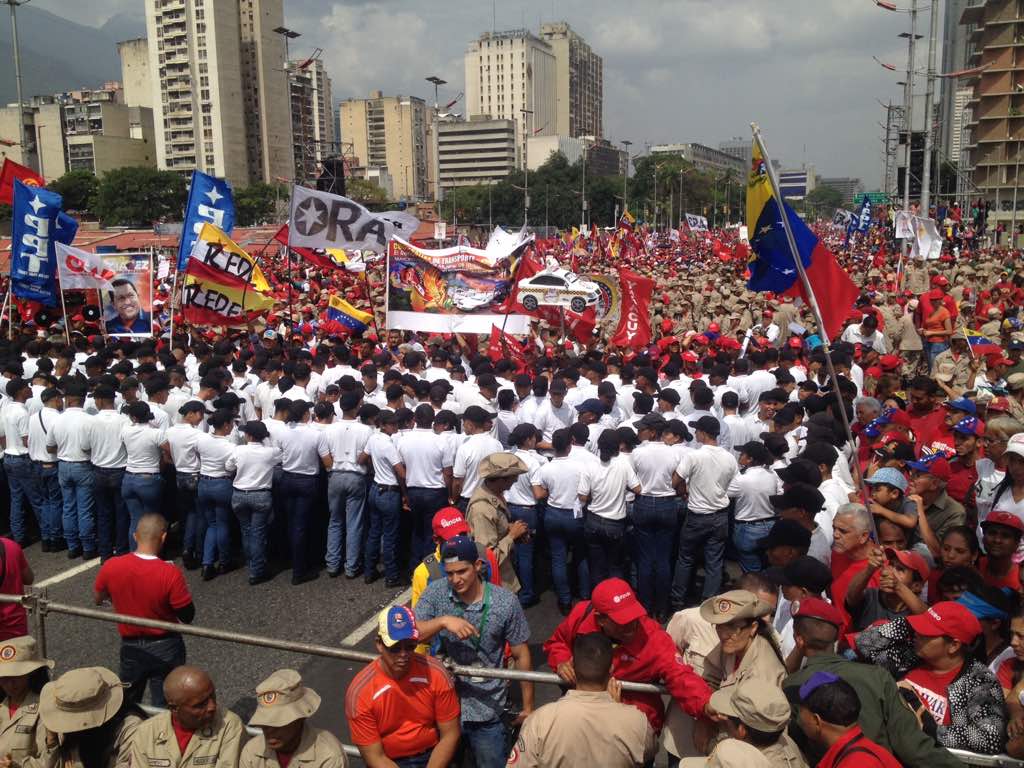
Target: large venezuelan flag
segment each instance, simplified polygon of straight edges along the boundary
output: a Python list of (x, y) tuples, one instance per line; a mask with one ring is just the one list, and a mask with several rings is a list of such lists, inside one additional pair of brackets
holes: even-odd
[[(749, 263), (750, 275), (748, 286), (749, 290), (799, 296), (809, 302), (790, 249), (778, 204), (773, 194), (767, 167), (758, 143), (754, 139), (746, 199), (747, 221), (752, 257)], [(789, 222), (804, 267), (822, 315), (825, 331), (830, 339), (837, 335), (859, 292), (855, 284), (817, 237), (788, 205), (783, 202), (783, 210)]]
[(369, 323), (373, 320), (372, 314), (359, 310), (338, 296), (330, 296), (326, 315), (329, 320), (336, 320), (354, 333), (360, 333), (366, 331)]

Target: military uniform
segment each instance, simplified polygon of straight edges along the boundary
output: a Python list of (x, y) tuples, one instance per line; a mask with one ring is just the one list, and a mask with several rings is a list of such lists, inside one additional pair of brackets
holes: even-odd
[[(14, 763), (20, 763), (28, 758), (40, 756), (45, 750), (46, 728), (40, 726), (38, 695), (30, 689), (12, 715), (9, 706), (0, 706), (0, 755), (10, 755)], [(35, 639), (30, 636), (22, 636), (13, 638), (0, 644), (0, 678), (22, 677), (44, 667), (53, 668), (54, 662), (44, 658), (39, 653)]]
[(1007, 388), (1010, 394), (1008, 398), (1009, 411), (1009, 415), (1020, 421), (1024, 421), (1024, 403), (1021, 399), (1021, 390), (1024, 389), (1024, 373), (1013, 373), (1007, 377)]
[[(972, 372), (971, 363), (973, 359), (969, 353), (960, 354), (958, 358), (954, 358), (951, 348), (936, 355), (933, 366), (936, 371), (943, 367), (952, 372), (952, 378), (948, 385), (953, 389), (965, 390)], [(985, 368), (983, 360), (978, 370), (979, 375)]]
[[(336, 737), (324, 730), (306, 724), (298, 747), (292, 755), (289, 767), (304, 768), (344, 768), (349, 764), (341, 744)], [(239, 768), (280, 768), (276, 750), (267, 748), (264, 735), (259, 735), (248, 741), (242, 750), (239, 762)]]
[(738, 719), (745, 727), (769, 734), (779, 734), (778, 740), (773, 744), (760, 750), (771, 765), (780, 768), (807, 768), (807, 764), (795, 743), (784, 731), (791, 718), (791, 707), (779, 685), (754, 678), (746, 678), (733, 687), (718, 690), (712, 697), (711, 706), (721, 714)]
[(497, 453), (484, 458), (480, 463), (479, 474), (482, 481), (471, 497), (467, 505), (465, 518), (471, 529), (474, 541), (492, 550), (497, 558), (503, 586), (517, 593), (521, 586), (516, 576), (510, 555), (515, 543), (509, 532), (510, 528), (509, 513), (505, 500), (491, 492), (483, 481), (489, 478), (514, 477), (527, 472), (528, 468), (522, 460), (510, 453)]
[(755, 747), (745, 742), (735, 739), (724, 739), (718, 743), (709, 758), (686, 758), (680, 762), (680, 768), (772, 768), (772, 763)]
[(634, 707), (614, 701), (607, 692), (569, 690), (561, 700), (539, 707), (526, 719), (508, 761), (508, 766), (528, 768), (572, 768), (583, 765), (631, 768), (653, 759), (657, 752), (657, 739), (645, 715)]
[(240, 718), (231, 711), (219, 709), (211, 726), (195, 732), (186, 746), (184, 754), (180, 751), (171, 718), (171, 712), (164, 712), (149, 719), (139, 726), (132, 740), (131, 751), (133, 768), (237, 768), (244, 728)]

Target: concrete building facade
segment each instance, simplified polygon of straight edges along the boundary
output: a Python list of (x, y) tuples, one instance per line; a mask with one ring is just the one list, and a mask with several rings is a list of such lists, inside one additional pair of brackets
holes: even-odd
[(778, 175), (780, 192), (784, 198), (795, 200), (801, 200), (816, 188), (817, 178), (812, 165), (799, 169), (783, 169)]
[(529, 171), (535, 171), (548, 161), (554, 153), (561, 153), (570, 165), (579, 162), (583, 154), (585, 143), (584, 139), (562, 135), (555, 135), (551, 136), (539, 136), (529, 137), (527, 143), (527, 166)]
[(318, 167), (325, 156), (340, 153), (335, 137), (335, 123), (332, 104), (331, 78), (327, 75), (322, 60), (290, 61), (291, 93), (292, 136), (296, 178), (313, 179), (319, 172)]
[(557, 61), (552, 45), (523, 28), (505, 31), (485, 33), (471, 43), (464, 56), (466, 114), (470, 117), (481, 115), (494, 119), (513, 120), (517, 125), (516, 138), (517, 152), (522, 158), (528, 136), (557, 134)]
[(429, 114), (425, 103), (421, 98), (405, 96), (385, 96), (377, 90), (367, 99), (347, 99), (339, 105), (341, 140), (351, 145), (357, 166), (370, 166), (386, 167), (393, 182), (395, 194), (408, 200), (422, 201), (429, 193), (428, 186), (426, 126)]
[(483, 117), (476, 117), (466, 121), (449, 121), (438, 123), (438, 160), (440, 185), (442, 189), (500, 181), (517, 168), (516, 121), (506, 119), (494, 120)]
[(752, 142), (750, 138), (734, 137), (732, 139), (725, 141), (719, 143), (718, 148), (721, 151), (731, 155), (740, 159), (746, 168), (750, 168), (752, 161)]
[(150, 66), (148, 42), (146, 38), (118, 42), (118, 51), (121, 63), (123, 101), (126, 105), (152, 109), (153, 103), (153, 84)]
[[(942, 51), (940, 72), (946, 73), (960, 71), (966, 68), (967, 52), (967, 29), (959, 22), (964, 10), (973, 0), (945, 0), (943, 4)], [(939, 135), (936, 140), (936, 144), (941, 150), (942, 157), (950, 162), (959, 163), (959, 152), (954, 149), (954, 144), (958, 145), (960, 140), (956, 124), (960, 119), (960, 111), (957, 107), (957, 92), (962, 89), (962, 82), (955, 78), (939, 78), (939, 102), (940, 108)]]
[(240, 46), (241, 42), (239, 4), (198, 0), (146, 0), (146, 20), (158, 167), (187, 174), (196, 169), (226, 179), (235, 186), (246, 186), (250, 179), (246, 126)]
[(291, 178), (293, 171), (288, 75), (285, 69), (286, 53), (285, 37), (273, 31), (284, 25), (284, 0), (238, 0), (241, 67), (250, 181), (273, 182), (275, 178)]
[(650, 149), (651, 154), (670, 154), (679, 156), (691, 163), (700, 171), (715, 174), (721, 174), (730, 171), (741, 176), (745, 175), (749, 169), (749, 163), (744, 163), (742, 159), (723, 151), (694, 142), (683, 143), (652, 145)]
[(577, 33), (565, 22), (541, 24), (539, 37), (549, 44), (556, 61), (556, 109), (555, 134), (578, 138), (587, 135), (598, 137), (603, 136), (603, 61)]
[(848, 205), (861, 202), (862, 196), (864, 192), (864, 187), (861, 178), (841, 177), (822, 177), (817, 179), (816, 184), (817, 187), (829, 187), (840, 193), (843, 197), (843, 204)]

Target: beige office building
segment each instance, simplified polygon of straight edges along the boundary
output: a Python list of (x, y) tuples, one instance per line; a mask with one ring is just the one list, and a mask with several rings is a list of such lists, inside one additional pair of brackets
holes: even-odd
[(247, 186), (250, 178), (246, 133), (246, 118), (240, 47), (241, 43), (239, 3), (208, 0), (146, 0), (146, 20), (158, 167), (186, 174), (196, 169), (226, 179), (235, 186)]
[(356, 166), (371, 167), (385, 167), (393, 182), (395, 196), (419, 202), (429, 196), (427, 167), (426, 126), (429, 114), (425, 103), (421, 98), (405, 96), (385, 96), (379, 91), (374, 91), (369, 99), (347, 99), (339, 104), (341, 139), (344, 144), (351, 144)]
[[(516, 139), (518, 157), (522, 158), (527, 136), (556, 134), (558, 122), (556, 103), (557, 60), (552, 45), (524, 29), (485, 33), (471, 43), (464, 56), (466, 113), (468, 117), (481, 115), (496, 119), (514, 120), (517, 124)], [(524, 115), (523, 109), (533, 113)]]
[(153, 83), (149, 63), (149, 53), (148, 42), (146, 38), (118, 42), (118, 51), (121, 63), (122, 85), (122, 97), (123, 103), (129, 106), (152, 108), (153, 102)]
[(446, 190), (454, 187), (496, 182), (503, 179), (517, 168), (516, 142), (516, 123), (511, 120), (494, 120), (483, 117), (475, 117), (468, 121), (448, 122), (439, 123), (438, 137), (439, 149), (439, 175), (441, 189)]
[(598, 138), (602, 137), (603, 105), (603, 61), (577, 33), (565, 22), (543, 24), (540, 29), (540, 37), (550, 45), (556, 60), (556, 111), (555, 134), (571, 137), (593, 136)]
[(240, 45), (242, 82), (250, 181), (271, 183), (276, 179), (292, 179), (294, 170), (290, 113), (288, 75), (285, 69), (286, 52), (285, 37), (273, 31), (284, 25), (284, 0), (238, 0), (240, 23)]
[(295, 161), (295, 178), (311, 180), (319, 176), (320, 164), (325, 156), (340, 154), (335, 135), (331, 78), (327, 75), (322, 60), (293, 61), (289, 63), (291, 82), (291, 113), (293, 150)]

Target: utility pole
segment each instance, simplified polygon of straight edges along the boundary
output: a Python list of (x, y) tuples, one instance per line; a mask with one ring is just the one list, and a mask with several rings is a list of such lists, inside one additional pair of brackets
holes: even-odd
[[(929, 217), (931, 174), (931, 157), (933, 145), (934, 121), (932, 111), (936, 73), (935, 68), (938, 1), (932, 0), (930, 7), (930, 21), (928, 55), (927, 85), (924, 109), (925, 126), (924, 151), (922, 177), (921, 208), (925, 217)], [(936, 189), (936, 199), (940, 190)]]
[(528, 189), (528, 151), (529, 129), (529, 116), (533, 115), (533, 110), (523, 108), (520, 110), (523, 116), (523, 131), (524, 135), (523, 142), (523, 158), (524, 180), (524, 229), (528, 223), (529, 196)]
[[(904, 97), (905, 139), (905, 168), (903, 198), (903, 211), (909, 215), (910, 205), (910, 193), (913, 120), (913, 86), (917, 12), (918, 0), (911, 0), (911, 28), (909, 33), (903, 33), (899, 36), (908, 38), (908, 55), (906, 80), (904, 84)], [(909, 243), (907, 239), (903, 239), (901, 243), (901, 260), (906, 258)]]
[(583, 143), (581, 161), (582, 167), (581, 194), (581, 232), (586, 228), (587, 205), (586, 194), (586, 171), (587, 145), (585, 140), (582, 140)]
[(658, 166), (657, 162), (652, 160), (652, 164), (654, 169), (654, 175), (653, 179), (654, 183), (653, 190), (653, 229), (655, 233), (657, 232), (658, 210), (657, 187), (657, 174)]
[(626, 160), (623, 184), (623, 215), (628, 209), (627, 192), (630, 157), (629, 154), (629, 147), (634, 143), (628, 140), (623, 140), (622, 143), (625, 148), (626, 154)]
[(29, 147), (25, 130), (25, 118), (19, 41), (16, 16), (16, 10), (19, 5), (24, 4), (28, 0), (5, 0), (10, 8), (13, 51), (18, 107), (18, 135), (24, 164), (38, 170), (37, 165), (30, 160)]

